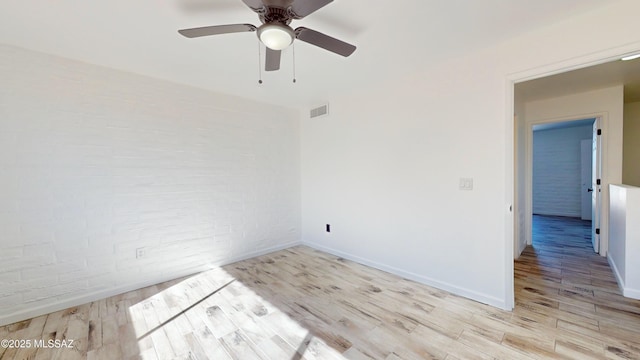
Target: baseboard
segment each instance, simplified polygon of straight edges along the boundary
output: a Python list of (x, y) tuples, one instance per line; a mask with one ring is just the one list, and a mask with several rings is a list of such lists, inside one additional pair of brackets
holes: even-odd
[(107, 298), (161, 283), (172, 280), (206, 271), (216, 267), (225, 265), (289, 248), (301, 244), (301, 242), (297, 241), (238, 255), (219, 263), (206, 264), (200, 267), (192, 268), (187, 271), (170, 274), (133, 284), (129, 284), (109, 289), (106, 289), (66, 299), (53, 303), (40, 306), (6, 315), (0, 315), (0, 326), (6, 325), (43, 315)]
[(511, 310), (504, 299), (501, 299), (447, 283), (433, 279), (401, 269), (337, 250), (316, 243), (304, 242), (301, 244), (309, 247), (365, 265), (423, 284), (430, 286), (489, 305), (506, 310)]
[(609, 254), (607, 257), (608, 262), (613, 272), (619, 287), (620, 291), (624, 294), (624, 281), (614, 261)]
[(513, 260), (515, 260), (519, 259), (523, 252), (526, 248), (527, 245), (526, 242), (518, 242), (516, 243), (517, 249), (517, 253)]
[(635, 300), (640, 300), (640, 290), (635, 289), (625, 288), (623, 291), (623, 295), (628, 298), (637, 299)]
[(222, 263), (217, 264), (213, 264), (214, 267), (219, 266), (223, 266), (237, 262), (264, 255), (286, 249), (303, 244), (300, 240), (291, 242), (263, 249), (239, 255), (227, 260)]
[(626, 287), (625, 283), (616, 265), (614, 260), (612, 259), (610, 255), (607, 255), (607, 259), (609, 264), (612, 269), (617, 282), (620, 289), (624, 297), (640, 300), (640, 290), (636, 289), (633, 289)]

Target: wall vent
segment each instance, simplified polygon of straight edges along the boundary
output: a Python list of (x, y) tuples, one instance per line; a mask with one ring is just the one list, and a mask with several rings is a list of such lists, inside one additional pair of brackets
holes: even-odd
[(324, 104), (324, 105), (314, 108), (310, 110), (310, 118), (315, 118), (319, 117), (326, 116), (329, 114), (329, 106), (328, 104)]

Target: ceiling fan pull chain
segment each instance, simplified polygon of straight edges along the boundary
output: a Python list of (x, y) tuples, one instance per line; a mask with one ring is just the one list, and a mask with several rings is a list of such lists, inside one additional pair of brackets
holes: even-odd
[(262, 60), (261, 59), (261, 44), (259, 40), (258, 39), (257, 45), (258, 43), (258, 60), (259, 78), (258, 83), (261, 84), (263, 83), (261, 73)]
[(296, 83), (296, 69), (295, 52), (295, 44), (292, 44), (292, 48), (293, 60), (293, 83)]

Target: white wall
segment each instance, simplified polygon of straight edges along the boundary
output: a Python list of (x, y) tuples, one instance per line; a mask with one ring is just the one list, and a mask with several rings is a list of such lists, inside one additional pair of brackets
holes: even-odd
[(582, 197), (581, 160), (581, 140), (592, 138), (592, 126), (579, 126), (574, 127), (533, 131), (533, 157), (532, 194), (533, 214), (577, 217), (581, 216)]
[(623, 177), (622, 182), (629, 185), (640, 186), (640, 141), (637, 140), (640, 139), (640, 102), (635, 102), (633, 103), (626, 103), (624, 106), (624, 142), (623, 165)]
[[(300, 242), (299, 120), (297, 112), (126, 73), (0, 45), (0, 273), (0, 324), (5, 323), (203, 270), (214, 264), (223, 263)], [(146, 257), (136, 260), (135, 248), (147, 248)]]
[[(579, 120), (596, 116), (601, 117), (602, 141), (602, 180), (601, 215), (601, 255), (606, 255), (608, 247), (609, 184), (622, 183), (622, 150), (623, 128), (623, 86), (619, 85), (587, 92), (529, 102), (525, 106), (525, 118), (528, 128), (533, 124), (543, 122), (566, 120)], [(532, 177), (527, 175), (528, 180)]]
[(640, 262), (637, 261), (640, 259), (640, 224), (637, 220), (640, 216), (640, 188), (626, 185), (610, 185), (611, 198), (610, 209), (611, 224), (610, 233), (610, 252), (608, 255), (608, 259), (624, 296), (640, 299)]
[[(631, 15), (640, 11), (640, 1), (618, 1), (603, 9), (532, 33), (521, 35), (498, 46), (467, 54), (352, 96), (331, 99), (331, 117), (302, 121), (303, 242), (494, 305), (511, 308), (513, 300), (513, 229), (509, 205), (513, 203), (514, 146), (513, 102), (509, 80), (556, 70), (581, 57), (584, 62), (599, 51), (625, 46), (632, 42), (640, 42), (640, 35), (627, 31), (638, 21)], [(458, 187), (460, 177), (474, 177), (474, 191), (461, 191)], [(325, 223), (333, 224), (331, 234), (324, 231)], [(610, 163), (621, 174), (620, 164)]]

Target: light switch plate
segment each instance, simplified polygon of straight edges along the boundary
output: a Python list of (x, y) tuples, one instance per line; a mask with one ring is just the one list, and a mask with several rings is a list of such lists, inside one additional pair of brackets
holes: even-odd
[(459, 187), (460, 190), (473, 190), (473, 178), (460, 178)]

